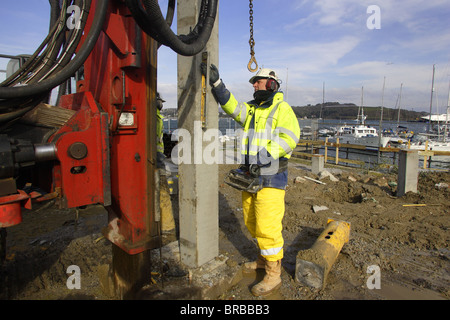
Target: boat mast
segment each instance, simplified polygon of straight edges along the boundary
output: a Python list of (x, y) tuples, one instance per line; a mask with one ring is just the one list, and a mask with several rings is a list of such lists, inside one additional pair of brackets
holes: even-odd
[(449, 81), (448, 98), (447, 103), (446, 116), (444, 129), (444, 140), (442, 141), (446, 142), (446, 140), (448, 132), (448, 126), (447, 128), (448, 122), (449, 119), (448, 119), (450, 108), (450, 81)]
[(382, 99), (381, 112), (379, 125), (378, 142), (378, 146), (377, 163), (379, 163), (380, 162), (381, 152), (380, 153), (381, 145), (382, 129), (383, 111), (384, 105), (384, 101), (385, 83), (386, 77), (384, 77), (382, 95)]
[(433, 64), (432, 84), (431, 91), (430, 105), (429, 120), (428, 129), (428, 133), (431, 133), (431, 124), (432, 106), (433, 100), (434, 86), (435, 68), (435, 64)]
[(319, 119), (322, 119), (322, 112), (324, 107), (325, 93), (325, 82), (323, 82), (323, 94), (322, 105), (321, 107)]
[(401, 103), (402, 93), (402, 89), (403, 83), (401, 83), (400, 91), (399, 96), (399, 103), (398, 110), (397, 125), (397, 130), (399, 126), (400, 115), (401, 109)]
[[(364, 125), (365, 125), (365, 121), (363, 109), (363, 105), (364, 93), (363, 88), (364, 88), (362, 85), (361, 98), (361, 124)], [(358, 114), (359, 116), (359, 111)]]

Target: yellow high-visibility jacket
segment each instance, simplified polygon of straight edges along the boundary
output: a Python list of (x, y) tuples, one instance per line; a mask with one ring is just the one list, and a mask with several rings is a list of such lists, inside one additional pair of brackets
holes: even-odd
[(159, 110), (157, 110), (157, 121), (156, 125), (157, 145), (157, 152), (162, 153), (163, 155), (164, 151), (163, 132), (163, 121), (164, 117), (161, 114)]
[(228, 114), (243, 127), (243, 134), (241, 148), (241, 153), (245, 160), (245, 164), (257, 164), (261, 166), (261, 178), (263, 186), (279, 188), (285, 188), (287, 181), (287, 161), (290, 157), (298, 142), (300, 137), (300, 129), (297, 117), (288, 103), (284, 101), (282, 92), (275, 92), (270, 99), (258, 105), (255, 101), (243, 102), (238, 102), (233, 95), (226, 88), (222, 81), (218, 86), (213, 88), (213, 91), (217, 100), (221, 105), (224, 111)]

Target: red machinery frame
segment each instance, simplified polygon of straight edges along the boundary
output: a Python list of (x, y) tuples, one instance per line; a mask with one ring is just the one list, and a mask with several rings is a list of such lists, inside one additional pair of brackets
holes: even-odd
[[(69, 208), (101, 203), (108, 211), (109, 223), (103, 235), (131, 256), (159, 246), (160, 240), (155, 213), (156, 128), (156, 69), (157, 43), (140, 29), (122, 0), (110, 1), (104, 25), (94, 48), (85, 62), (83, 78), (76, 83), (77, 93), (63, 96), (59, 106), (76, 111), (73, 117), (48, 140), (55, 145), (57, 160), (54, 164), (52, 172), (52, 188), (50, 196), (56, 197), (60, 207)], [(94, 14), (89, 14), (85, 29), (86, 35), (93, 23)], [(126, 114), (131, 121), (122, 125), (118, 124), (121, 114)], [(91, 12), (95, 12), (97, 1), (92, 1)]]
[[(140, 30), (123, 1), (116, 0), (110, 2), (104, 27), (93, 50), (84, 64), (84, 80), (76, 82), (78, 94), (83, 94), (89, 105), (93, 116), (96, 129), (92, 134), (86, 133), (85, 138), (95, 140), (92, 146), (97, 158), (96, 163), (97, 167), (94, 172), (94, 182), (97, 186), (96, 198), (105, 205), (109, 213), (109, 225), (104, 234), (109, 240), (129, 254), (136, 254), (159, 245), (158, 225), (155, 221), (155, 196), (154, 187), (156, 164), (156, 101), (157, 43)], [(63, 183), (64, 193), (70, 204), (69, 198), (80, 198), (79, 190), (82, 185), (72, 187)], [(122, 112), (132, 116), (134, 121), (127, 126), (119, 126), (119, 119)], [(89, 15), (86, 27), (88, 31), (92, 23), (93, 15)], [(105, 112), (108, 118), (108, 128), (104, 127), (106, 123)], [(102, 155), (107, 155), (109, 150), (109, 161)], [(91, 196), (85, 191), (86, 197)], [(110, 193), (110, 202), (107, 200)], [(92, 4), (95, 9), (95, 1)]]
[[(126, 289), (134, 290), (138, 285), (149, 281), (150, 249), (160, 247), (161, 243), (160, 224), (155, 218), (156, 207), (159, 203), (155, 196), (156, 146), (157, 42), (139, 28), (123, 0), (109, 0), (104, 24), (96, 43), (83, 65), (82, 76), (76, 83), (76, 93), (62, 96), (58, 106), (75, 111), (74, 115), (47, 140), (53, 163), (40, 176), (47, 174), (40, 182), (46, 184), (49, 193), (43, 196), (39, 194), (28, 194), (21, 190), (9, 196), (0, 197), (0, 229), (21, 223), (21, 205), (29, 209), (32, 197), (39, 201), (55, 198), (61, 208), (71, 208), (100, 203), (108, 210), (108, 224), (104, 230), (105, 237), (113, 243), (113, 270), (116, 284), (122, 295), (126, 295)], [(94, 14), (89, 14), (79, 48), (81, 47), (93, 24)], [(93, 0), (89, 12), (95, 12), (98, 1)], [(122, 116), (127, 116), (127, 121), (119, 121)]]
[[(159, 246), (160, 242), (159, 226), (155, 219), (156, 123), (156, 101), (157, 43), (140, 29), (123, 1), (119, 0), (110, 0), (104, 26), (93, 49), (84, 64), (83, 77), (76, 83), (77, 93), (63, 96), (59, 106), (76, 112), (65, 125), (50, 137), (49, 143), (53, 144), (57, 160), (53, 163), (50, 193), (37, 199), (39, 201), (56, 198), (60, 207), (70, 208), (94, 204), (103, 204), (108, 212), (109, 223), (104, 232), (105, 237), (128, 254), (134, 255)], [(30, 208), (31, 198), (37, 197), (19, 190), (17, 194), (0, 198), (0, 227), (8, 227), (21, 222), (20, 204)], [(83, 34), (87, 35), (93, 23), (94, 15), (90, 14)], [(127, 115), (129, 121), (120, 125), (119, 120), (122, 114)], [(95, 12), (97, 1), (92, 1), (90, 12)]]

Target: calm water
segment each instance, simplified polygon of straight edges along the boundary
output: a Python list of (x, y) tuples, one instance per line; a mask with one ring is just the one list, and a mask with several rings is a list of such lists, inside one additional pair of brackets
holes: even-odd
[[(307, 119), (305, 120), (299, 119), (299, 123), (301, 128), (308, 126), (312, 127), (313, 130), (317, 130), (322, 128), (337, 127), (347, 124), (354, 124), (354, 121), (330, 120), (313, 120)], [(413, 131), (416, 133), (422, 132), (426, 132), (428, 127), (428, 123), (424, 122), (399, 122), (398, 124), (401, 126), (407, 127), (409, 131)], [(219, 129), (222, 134), (226, 134), (226, 130), (234, 130), (239, 127), (233, 119), (229, 118), (219, 118)], [(164, 119), (164, 130), (169, 133), (174, 131), (177, 127), (177, 119)], [(382, 125), (383, 129), (394, 129), (398, 126), (396, 121), (383, 121)], [(379, 121), (366, 121), (367, 126), (372, 126), (378, 129), (379, 125)]]
[[(239, 126), (232, 118), (219, 118), (219, 129), (223, 136), (224, 135), (226, 134), (227, 130), (231, 130), (232, 131), (240, 127)], [(168, 133), (170, 133), (177, 129), (177, 119), (165, 119), (164, 122), (164, 131)]]
[[(398, 156), (393, 160), (393, 153), (382, 153), (379, 158), (377, 151), (358, 151), (358, 153), (351, 151), (347, 152), (341, 148), (339, 156), (347, 159), (366, 161), (367, 167), (372, 168), (379, 163), (396, 165), (398, 161)], [(314, 132), (322, 128), (338, 127), (347, 124), (355, 124), (355, 121), (331, 120), (299, 119), (300, 128), (310, 127)], [(406, 128), (415, 133), (420, 133), (427, 132), (428, 126), (428, 122), (410, 122), (382, 121), (382, 129), (396, 129), (398, 125)], [(234, 130), (240, 128), (233, 119), (228, 117), (226, 118), (219, 118), (219, 129), (223, 136), (224, 135), (233, 136)], [(449, 157), (434, 157), (431, 162), (430, 168), (450, 168)], [(165, 132), (170, 133), (177, 129), (177, 119), (165, 119), (164, 124), (164, 128)], [(378, 129), (379, 125), (379, 121), (373, 120), (371, 121), (366, 121), (366, 125), (374, 127)], [(333, 158), (335, 154), (333, 149), (329, 148), (327, 154)], [(423, 168), (423, 157), (420, 157), (419, 166)], [(324, 154), (324, 149), (320, 149), (319, 153)]]

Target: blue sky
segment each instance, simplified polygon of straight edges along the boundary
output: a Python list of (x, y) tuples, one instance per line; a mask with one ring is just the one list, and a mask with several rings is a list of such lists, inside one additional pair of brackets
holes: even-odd
[[(321, 103), (323, 83), (325, 83), (325, 101), (351, 102), (359, 105), (361, 100), (361, 87), (364, 87), (364, 105), (377, 106), (382, 104), (383, 83), (385, 78), (384, 107), (396, 107), (401, 84), (403, 83), (401, 108), (418, 111), (429, 111), (433, 63), (436, 67), (433, 113), (438, 108), (442, 114), (447, 106), (450, 72), (450, 6), (448, 0), (404, 0), (390, 1), (384, 0), (366, 1), (344, 0), (253, 0), (255, 52), (259, 66), (275, 69), (283, 81), (282, 88), (289, 103), (294, 106)], [(224, 82), (239, 100), (250, 100), (253, 92), (248, 80), (253, 74), (246, 69), (249, 59), (249, 2), (245, 0), (221, 0), (219, 10), (219, 71)], [(2, 0), (0, 15), (0, 53), (9, 54), (33, 53), (48, 32), (49, 16), (49, 5), (47, 0), (30, 0), (8, 1)], [(160, 47), (158, 58), (158, 88), (166, 102), (166, 108), (176, 107), (176, 53), (165, 47)], [(368, 29), (367, 20), (373, 17), (374, 11), (366, 12), (369, 5), (376, 5), (380, 10), (380, 29)], [(0, 59), (0, 69), (4, 69), (4, 59)], [(160, 0), (163, 8), (168, 1)]]

